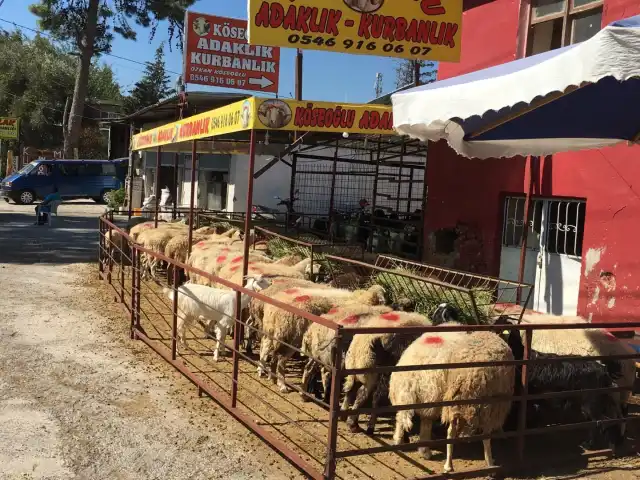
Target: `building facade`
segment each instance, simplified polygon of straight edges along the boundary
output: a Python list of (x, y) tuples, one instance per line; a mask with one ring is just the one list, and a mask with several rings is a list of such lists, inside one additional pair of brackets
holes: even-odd
[[(443, 141), (430, 145), (427, 173), (428, 200), (425, 224), (430, 236), (425, 260), (466, 270), (514, 280), (518, 277), (520, 249), (525, 217), (525, 196), (533, 176), (533, 198), (530, 211), (531, 221), (528, 227), (525, 281), (535, 286), (529, 307), (541, 312), (570, 315), (578, 314), (593, 321), (636, 321), (640, 311), (640, 272), (637, 259), (636, 230), (640, 225), (640, 147), (623, 145), (611, 148), (559, 154), (539, 159), (530, 170), (524, 158), (478, 160), (460, 157)], [(476, 0), (465, 2), (461, 63), (439, 65), (439, 79), (448, 78), (586, 40), (612, 21), (640, 14), (640, 3), (634, 0)]]

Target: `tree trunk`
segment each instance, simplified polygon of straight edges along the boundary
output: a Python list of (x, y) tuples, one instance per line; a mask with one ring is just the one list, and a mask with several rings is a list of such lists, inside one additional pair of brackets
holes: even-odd
[(73, 99), (71, 109), (71, 113), (68, 120), (67, 133), (64, 140), (64, 158), (71, 158), (73, 153), (73, 149), (78, 147), (82, 124), (92, 58), (94, 53), (94, 47), (98, 18), (98, 14), (99, 0), (90, 0), (87, 15), (87, 23), (85, 28), (84, 35), (79, 46), (80, 56), (76, 76)]

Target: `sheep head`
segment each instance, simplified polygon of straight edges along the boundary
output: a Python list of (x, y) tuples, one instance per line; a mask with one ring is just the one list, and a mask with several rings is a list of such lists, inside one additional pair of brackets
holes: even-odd
[(251, 290), (257, 292), (264, 290), (270, 286), (271, 282), (265, 277), (261, 275), (255, 276), (249, 276), (245, 277), (246, 284), (245, 287), (247, 290)]
[(431, 319), (434, 325), (438, 325), (444, 323), (453, 322), (458, 321), (459, 317), (459, 313), (457, 309), (451, 305), (447, 303), (441, 303), (435, 310), (431, 316)]

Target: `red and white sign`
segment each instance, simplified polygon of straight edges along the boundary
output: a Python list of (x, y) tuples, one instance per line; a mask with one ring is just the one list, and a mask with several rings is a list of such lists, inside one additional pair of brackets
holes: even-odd
[(280, 48), (263, 46), (249, 45), (247, 41), (247, 20), (220, 17), (192, 12), (187, 12), (185, 21), (186, 43), (184, 65), (184, 83), (267, 92), (278, 93)]

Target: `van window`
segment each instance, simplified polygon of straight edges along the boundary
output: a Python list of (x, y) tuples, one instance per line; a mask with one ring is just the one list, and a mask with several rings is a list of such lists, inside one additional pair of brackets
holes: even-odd
[(31, 175), (50, 176), (52, 173), (52, 165), (41, 163), (32, 171)]
[(101, 164), (95, 163), (88, 163), (82, 165), (80, 169), (80, 176), (102, 176), (102, 168)]
[(68, 163), (64, 164), (58, 164), (58, 167), (60, 174), (66, 176), (71, 177), (78, 176), (79, 174), (80, 164), (73, 164)]
[(116, 171), (116, 167), (114, 164), (108, 163), (104, 163), (106, 164), (102, 164), (102, 175), (107, 176), (116, 176), (117, 172)]

